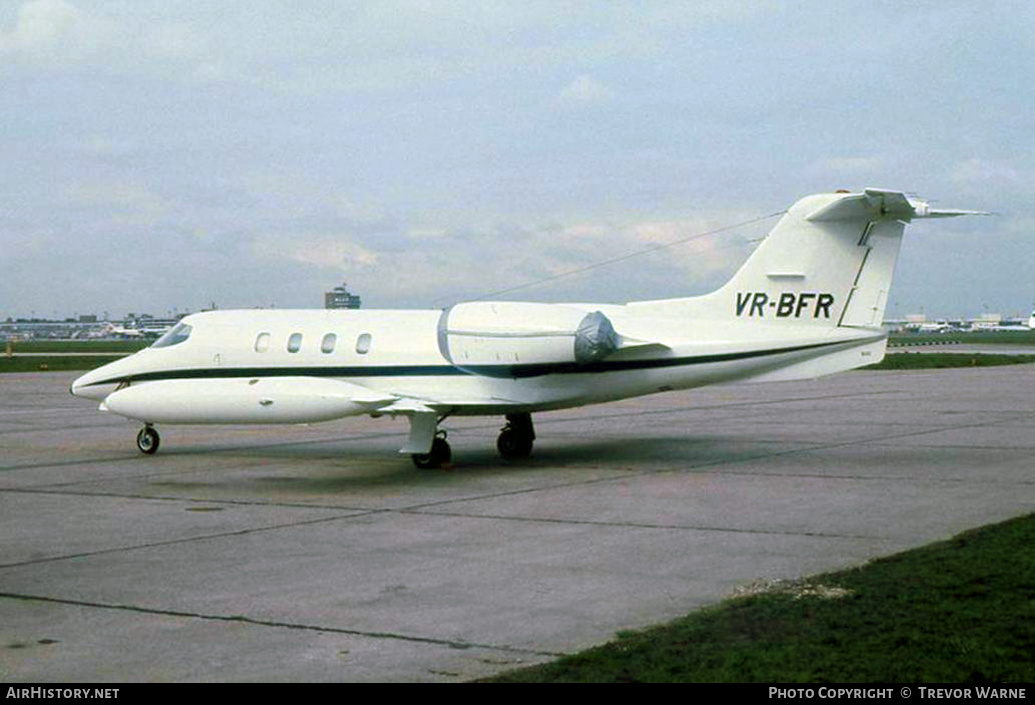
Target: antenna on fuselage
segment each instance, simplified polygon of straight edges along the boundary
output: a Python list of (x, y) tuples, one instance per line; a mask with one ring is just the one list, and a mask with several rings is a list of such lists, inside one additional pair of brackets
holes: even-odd
[(477, 301), (492, 298), (589, 271), (644, 255), (670, 248), (688, 242), (765, 221), (775, 217), (784, 215), (787, 211), (783, 210), (707, 231), (701, 232), (666, 243), (659, 244), (587, 265), (569, 270), (511, 287), (482, 294), (476, 297), (461, 299), (460, 302)]

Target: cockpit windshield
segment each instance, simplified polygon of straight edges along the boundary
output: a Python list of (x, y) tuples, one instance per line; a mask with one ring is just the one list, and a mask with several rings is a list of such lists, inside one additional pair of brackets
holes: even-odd
[(162, 348), (176, 345), (185, 341), (189, 338), (193, 327), (184, 323), (179, 323), (168, 331), (152, 344), (150, 347), (155, 348)]

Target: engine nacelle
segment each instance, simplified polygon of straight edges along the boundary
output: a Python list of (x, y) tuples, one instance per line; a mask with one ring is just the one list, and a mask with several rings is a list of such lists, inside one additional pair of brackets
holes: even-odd
[(557, 365), (582, 366), (598, 361), (618, 349), (621, 340), (607, 317), (599, 311), (589, 311), (575, 306), (514, 302), (472, 302), (457, 305), (443, 312), (439, 325), (439, 347), (444, 357), (459, 368), (480, 374), (498, 377), (515, 377), (549, 373)]

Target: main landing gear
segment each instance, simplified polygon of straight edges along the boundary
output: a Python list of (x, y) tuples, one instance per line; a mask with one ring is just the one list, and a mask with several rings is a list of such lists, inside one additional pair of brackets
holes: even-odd
[(531, 453), (535, 437), (534, 429), (530, 413), (522, 413), (520, 414), (510, 414), (506, 415), (507, 424), (502, 429), (497, 441), (497, 449), (503, 458), (527, 458)]
[[(433, 414), (411, 416), (411, 438), (401, 452), (409, 452), (415, 466), (422, 469), (438, 468), (448, 466), (451, 460), (451, 448), (446, 439), (446, 431), (437, 429), (437, 423), (442, 420)], [(502, 457), (509, 459), (517, 459), (526, 458), (531, 454), (536, 436), (530, 413), (506, 414), (506, 425), (502, 428), (497, 440), (497, 448)], [(434, 434), (430, 447), (426, 444), (430, 434)], [(418, 449), (429, 448), (427, 452), (411, 452)]]
[(150, 455), (156, 453), (159, 447), (160, 441), (160, 437), (158, 433), (151, 424), (147, 424), (138, 434), (136, 440), (137, 447), (142, 453)]
[(425, 454), (417, 453), (411, 455), (412, 461), (416, 467), (422, 469), (439, 468), (448, 464), (451, 459), (451, 449), (449, 444), (446, 440), (446, 432), (442, 430), (437, 431), (429, 452)]

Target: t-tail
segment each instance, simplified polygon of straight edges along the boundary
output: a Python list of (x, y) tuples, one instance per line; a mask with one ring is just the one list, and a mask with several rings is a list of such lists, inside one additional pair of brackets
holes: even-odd
[(726, 285), (709, 297), (733, 318), (801, 325), (871, 328), (881, 327), (905, 226), (914, 219), (984, 214), (978, 211), (938, 210), (896, 191), (868, 188), (860, 193), (842, 192), (805, 197), (792, 206), (748, 260)]
[(760, 379), (789, 379), (818, 376), (879, 361), (883, 357), (886, 339), (882, 324), (905, 226), (915, 219), (987, 214), (979, 211), (937, 210), (898, 191), (868, 188), (861, 192), (841, 192), (808, 196), (793, 204), (736, 274), (721, 289), (701, 297), (642, 303), (645, 308), (654, 307), (657, 315), (679, 315), (710, 323), (732, 340), (756, 337), (806, 345), (815, 350), (815, 358), (756, 377)]
[(805, 197), (792, 206), (727, 284), (707, 296), (649, 302), (670, 311), (681, 304), (691, 306), (696, 315), (714, 320), (830, 327), (880, 328), (883, 318), (899, 248), (906, 226), (916, 218), (986, 215), (982, 210), (937, 210), (902, 193), (878, 188), (867, 188), (861, 193), (842, 192)]

